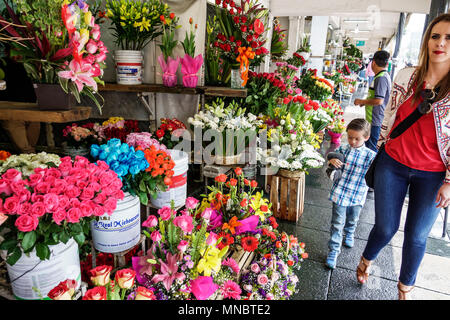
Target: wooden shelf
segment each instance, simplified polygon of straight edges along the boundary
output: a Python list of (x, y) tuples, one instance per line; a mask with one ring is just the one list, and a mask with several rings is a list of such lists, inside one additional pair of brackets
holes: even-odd
[(77, 106), (67, 110), (40, 110), (36, 103), (0, 101), (0, 120), (7, 120), (39, 122), (56, 123), (63, 123), (88, 119), (91, 112), (91, 107), (83, 106)]
[(99, 91), (103, 92), (107, 91), (124, 92), (148, 92), (161, 93), (184, 94), (188, 94), (193, 95), (202, 94), (208, 96), (238, 97), (246, 98), (247, 94), (247, 89), (233, 89), (229, 87), (201, 86), (193, 88), (189, 88), (178, 85), (173, 87), (167, 87), (161, 84), (150, 84), (128, 85), (123, 85), (115, 83), (105, 83), (105, 86), (99, 86)]

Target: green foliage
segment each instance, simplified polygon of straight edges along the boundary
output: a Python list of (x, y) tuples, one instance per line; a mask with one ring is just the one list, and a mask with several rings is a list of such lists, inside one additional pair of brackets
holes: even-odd
[(345, 47), (344, 50), (347, 55), (348, 56), (362, 59), (363, 58), (363, 54), (362, 51), (353, 44), (349, 44), (348, 47)]
[(309, 37), (304, 37), (302, 40), (302, 41), (301, 45), (297, 51), (298, 52), (310, 52), (311, 50), (311, 48), (309, 42)]
[(187, 31), (186, 32), (184, 41), (181, 43), (183, 47), (185, 53), (192, 57), (194, 57), (195, 53), (195, 30), (197, 29), (197, 25), (195, 25), (195, 29), (193, 29), (193, 22), (191, 17), (189, 21), (190, 25), (190, 30), (189, 35)]

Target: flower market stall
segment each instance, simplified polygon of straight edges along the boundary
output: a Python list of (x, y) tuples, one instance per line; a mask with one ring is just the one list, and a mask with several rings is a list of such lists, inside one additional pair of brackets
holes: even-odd
[[(10, 20), (23, 22), (27, 27), (4, 29), (26, 39), (23, 45), (10, 42), (11, 50), (35, 85), (40, 100), (39, 88), (49, 85), (72, 103), (63, 106), (61, 100), (51, 107), (48, 100), (56, 100), (56, 93), (48, 91), (44, 95), (47, 101), (27, 104), (33, 115), (16, 103), (1, 102), (15, 110), (0, 108), (0, 119), (43, 122), (47, 124), (44, 134), (50, 139), (36, 153), (26, 153), (11, 149), (0, 151), (0, 294), (13, 299), (90, 300), (288, 300), (301, 290), (299, 271), (308, 254), (302, 235), (280, 229), (280, 220), (296, 223), (304, 211), (305, 179), (309, 171), (324, 166), (321, 144), (326, 137), (340, 134), (344, 131), (343, 110), (333, 96), (337, 84), (349, 80), (342, 75), (323, 75), (307, 67), (310, 50), (307, 37), (289, 55), (285, 31), (278, 21), (273, 22), (267, 8), (256, 0), (216, 0), (204, 7), (206, 15), (187, 16), (175, 3), (173, 8), (163, 1), (109, 0), (105, 2), (92, 0), (54, 0), (47, 7), (44, 1), (14, 0), (0, 24)], [(169, 109), (164, 98), (174, 96), (191, 104), (188, 112), (180, 102), (172, 116), (159, 116), (156, 108)], [(149, 113), (147, 118), (134, 116), (139, 108)], [(271, 58), (276, 67), (272, 73), (266, 70)], [(155, 82), (145, 81), (153, 69)]]

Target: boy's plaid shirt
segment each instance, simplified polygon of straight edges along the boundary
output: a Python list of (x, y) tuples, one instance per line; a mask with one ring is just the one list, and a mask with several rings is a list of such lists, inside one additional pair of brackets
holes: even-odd
[(370, 165), (376, 154), (375, 152), (364, 145), (359, 148), (353, 148), (348, 145), (341, 146), (335, 151), (344, 154), (344, 162), (342, 176), (337, 182), (334, 182), (330, 192), (329, 200), (341, 206), (348, 206), (363, 205), (366, 199), (368, 188), (365, 181), (365, 175)]

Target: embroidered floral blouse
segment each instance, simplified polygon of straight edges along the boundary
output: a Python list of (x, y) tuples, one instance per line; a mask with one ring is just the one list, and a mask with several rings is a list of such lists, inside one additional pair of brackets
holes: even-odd
[[(384, 119), (381, 128), (380, 137), (378, 141), (378, 147), (384, 142), (386, 142), (387, 137), (394, 123), (398, 109), (404, 102), (408, 100), (412, 93), (407, 95), (408, 88), (412, 84), (416, 74), (416, 69), (413, 67), (408, 67), (399, 71), (394, 81), (390, 98), (385, 110)], [(433, 115), (439, 152), (442, 160), (446, 168), (446, 173), (445, 182), (450, 184), (450, 92), (448, 92), (444, 99), (437, 101), (432, 105)]]

